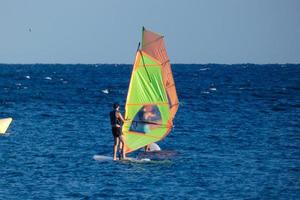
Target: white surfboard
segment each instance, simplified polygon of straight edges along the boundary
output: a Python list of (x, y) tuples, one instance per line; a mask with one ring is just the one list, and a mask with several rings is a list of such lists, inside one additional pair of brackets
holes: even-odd
[[(147, 162), (151, 161), (150, 159), (146, 158), (140, 159), (129, 157), (128, 156), (126, 160), (117, 160), (115, 161), (128, 162)], [(101, 161), (114, 161), (113, 158), (113, 157), (102, 155), (94, 155), (93, 158), (94, 160)]]
[(101, 161), (113, 161), (113, 157), (101, 155), (94, 155), (93, 158), (94, 160)]
[(12, 118), (2, 118), (4, 119), (0, 119), (0, 134), (5, 134), (5, 133), (9, 126), (12, 121)]

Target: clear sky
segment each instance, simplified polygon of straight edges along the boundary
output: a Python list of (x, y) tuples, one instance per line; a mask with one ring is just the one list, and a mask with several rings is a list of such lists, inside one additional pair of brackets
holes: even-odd
[(0, 0), (0, 63), (132, 63), (137, 46), (141, 38), (141, 32), (142, 26), (165, 35), (166, 44), (170, 59), (172, 63), (222, 63), (226, 64), (243, 63), (300, 63), (300, 0), (149, 0), (16, 0)]

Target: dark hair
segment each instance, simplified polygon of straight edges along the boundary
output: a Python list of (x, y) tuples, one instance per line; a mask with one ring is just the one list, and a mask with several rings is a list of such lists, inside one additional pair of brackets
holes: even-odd
[(115, 109), (119, 107), (119, 104), (118, 103), (114, 103), (113, 106), (114, 110)]

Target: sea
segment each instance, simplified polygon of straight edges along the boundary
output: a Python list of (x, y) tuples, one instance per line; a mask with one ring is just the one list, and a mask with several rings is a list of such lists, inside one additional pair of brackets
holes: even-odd
[[(113, 139), (109, 119), (112, 103), (119, 102), (123, 113), (131, 73), (132, 65), (118, 64), (28, 64), (24, 65), (14, 64), (0, 64), (0, 118), (12, 117), (13, 121), (6, 135), (0, 136), (0, 199), (163, 199), (273, 199), (300, 199), (300, 64), (270, 64), (266, 65), (244, 64), (229, 65), (215, 64), (173, 64), (172, 68), (180, 103), (178, 112), (174, 120), (174, 128), (164, 140), (158, 143), (162, 151), (173, 152), (172, 156), (147, 162), (127, 162), (97, 161), (93, 159), (94, 155), (112, 156)], [(128, 155), (134, 158), (139, 152)]]

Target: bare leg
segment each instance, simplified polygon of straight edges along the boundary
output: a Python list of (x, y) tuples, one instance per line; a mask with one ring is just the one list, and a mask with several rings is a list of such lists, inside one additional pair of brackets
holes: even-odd
[(122, 136), (120, 136), (119, 143), (119, 148), (121, 152), (123, 149), (123, 144), (124, 144)]
[(118, 146), (117, 151), (119, 160), (123, 159), (122, 158), (121, 152), (122, 150), (122, 145), (121, 140), (118, 136), (119, 143), (118, 141)]
[(118, 137), (114, 137), (114, 141), (113, 156), (113, 160), (116, 160), (117, 150), (118, 150), (119, 138)]
[(126, 155), (124, 147), (125, 145), (125, 140), (123, 136), (121, 134), (120, 139), (120, 148), (122, 152), (122, 155), (123, 159), (126, 159)]

